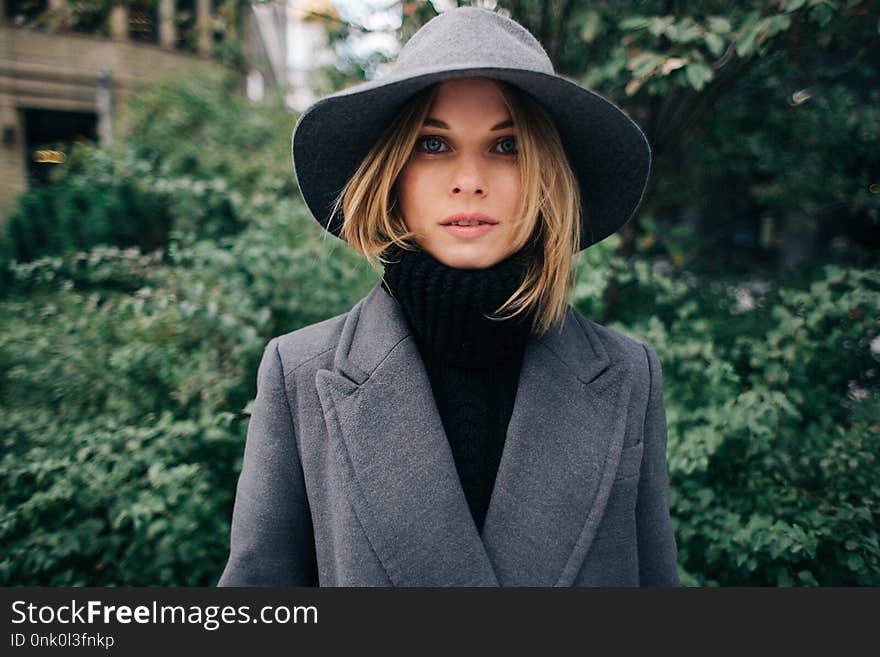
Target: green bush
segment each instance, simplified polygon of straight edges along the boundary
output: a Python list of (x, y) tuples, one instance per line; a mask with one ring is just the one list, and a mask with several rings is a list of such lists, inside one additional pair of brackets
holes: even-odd
[(3, 498), (0, 534), (4, 548), (0, 563), (0, 582), (4, 585), (96, 586), (105, 585), (210, 585), (216, 581), (218, 564), (224, 560), (228, 550), (228, 520), (225, 516), (233, 492), (231, 488), (243, 433), (242, 422), (227, 414), (193, 420), (175, 420), (169, 411), (157, 417), (146, 415), (139, 424), (119, 424), (108, 412), (81, 424), (65, 422), (43, 438), (22, 430), (34, 420), (18, 410), (3, 417), (5, 442), (27, 443), (27, 448), (7, 449), (0, 463), (3, 473), (0, 489)]
[(616, 262), (628, 309), (640, 316), (618, 326), (655, 346), (664, 369), (672, 511), (686, 583), (705, 585), (880, 585), (880, 551), (877, 529), (880, 524), (880, 399), (877, 368), (880, 357), (880, 272), (827, 265), (803, 289), (739, 283), (684, 276), (673, 278), (641, 260), (629, 269)]
[(222, 241), (173, 242), (167, 253), (103, 248), (13, 265), (7, 297), (0, 302), (0, 407), (3, 454), (0, 465), (0, 585), (213, 585), (226, 556), (232, 502), (260, 354), (268, 338), (345, 311), (373, 285), (369, 270), (340, 243), (332, 244), (298, 201), (276, 199), (245, 232)]
[(133, 179), (121, 179), (104, 182), (91, 174), (88, 178), (64, 178), (52, 186), (37, 187), (20, 196), (17, 207), (9, 217), (4, 241), (3, 260), (29, 261), (45, 255), (59, 254), (89, 248), (94, 245), (138, 246), (147, 251), (164, 245), (171, 223), (169, 212), (161, 197), (144, 189)]

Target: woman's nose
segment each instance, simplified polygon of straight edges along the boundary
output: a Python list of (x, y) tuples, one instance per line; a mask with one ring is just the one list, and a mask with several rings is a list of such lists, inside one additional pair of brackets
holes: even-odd
[(483, 173), (477, 161), (477, 157), (464, 155), (460, 157), (452, 179), (451, 188), (451, 193), (455, 196), (476, 194), (481, 195), (485, 195), (486, 191), (486, 181)]

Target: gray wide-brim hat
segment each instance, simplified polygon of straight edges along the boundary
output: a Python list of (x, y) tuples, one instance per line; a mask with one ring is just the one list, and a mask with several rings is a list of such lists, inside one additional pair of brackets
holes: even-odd
[(311, 213), (324, 228), (338, 237), (343, 223), (341, 208), (331, 217), (333, 202), (373, 145), (411, 97), (428, 86), (450, 78), (481, 76), (506, 82), (529, 94), (553, 119), (572, 168), (580, 184), (582, 204), (582, 250), (598, 242), (622, 227), (633, 215), (642, 201), (650, 173), (651, 150), (643, 131), (622, 109), (598, 94), (554, 73), (552, 63), (540, 43), (520, 24), (493, 11), (465, 6), (436, 16), (419, 29), (402, 48), (391, 71), (379, 79), (360, 83), (318, 100), (301, 115), (292, 134), (292, 159), (300, 191)]

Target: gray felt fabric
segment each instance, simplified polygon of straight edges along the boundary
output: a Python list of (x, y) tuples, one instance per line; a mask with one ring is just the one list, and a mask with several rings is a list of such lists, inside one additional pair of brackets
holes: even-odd
[(471, 76), (484, 76), (510, 83), (529, 95), (547, 111), (558, 129), (568, 160), (580, 184), (582, 203), (582, 237), (580, 248), (584, 249), (615, 232), (635, 214), (646, 190), (651, 168), (651, 146), (641, 129), (622, 109), (603, 96), (553, 72), (553, 65), (539, 42), (520, 24), (495, 12), (475, 7), (463, 7), (442, 13), (425, 24), (403, 47), (391, 71), (380, 79), (363, 82), (320, 99), (300, 116), (292, 135), (292, 160), (299, 187), (312, 216), (324, 227), (338, 237), (343, 221), (342, 210), (331, 216), (333, 202), (366, 155), (409, 98), (426, 87), (446, 79)]
[(528, 342), (506, 442), (482, 535), (476, 532), (420, 356), (399, 305), (378, 286), (347, 313), (270, 340), (263, 355), (234, 508), (229, 559), (218, 586), (677, 586), (676, 545), (669, 514), (663, 386), (659, 358), (650, 346), (595, 323), (569, 307), (563, 328)]

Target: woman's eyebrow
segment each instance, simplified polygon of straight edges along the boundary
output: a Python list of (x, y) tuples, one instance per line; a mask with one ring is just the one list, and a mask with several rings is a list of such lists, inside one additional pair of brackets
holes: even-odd
[[(431, 117), (428, 117), (424, 122), (423, 126), (428, 126), (437, 127), (443, 129), (450, 129), (449, 125), (442, 121)], [(514, 126), (512, 120), (505, 120), (493, 126), (489, 131), (495, 131)]]

